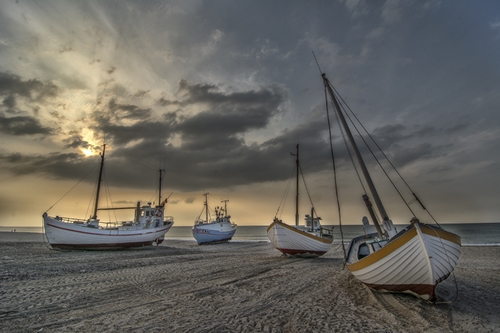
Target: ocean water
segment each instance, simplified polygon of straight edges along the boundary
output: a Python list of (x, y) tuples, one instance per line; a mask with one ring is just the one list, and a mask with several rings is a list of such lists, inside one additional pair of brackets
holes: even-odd
[[(487, 246), (500, 246), (500, 223), (468, 223), (466, 224), (440, 224), (444, 229), (459, 235), (462, 241), (462, 245)], [(238, 226), (237, 230), (232, 241), (245, 241), (256, 242), (269, 241), (266, 232), (267, 226)], [(192, 226), (174, 226), (166, 235), (166, 239), (194, 240), (191, 232)], [(342, 227), (344, 242), (348, 242), (354, 237), (363, 234), (363, 228), (359, 225), (346, 225)], [(42, 233), (42, 227), (8, 227), (0, 226), (0, 232), (19, 232)], [(340, 226), (334, 226), (334, 231), (335, 243), (340, 243), (341, 239), (340, 230)], [(404, 225), (395, 227), (399, 230), (405, 226)]]

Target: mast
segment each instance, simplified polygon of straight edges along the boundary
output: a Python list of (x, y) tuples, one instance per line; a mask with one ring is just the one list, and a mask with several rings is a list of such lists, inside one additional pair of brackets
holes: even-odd
[(328, 90), (334, 104), (336, 112), (338, 115), (344, 129), (347, 135), (362, 171), (366, 181), (376, 205), (384, 221), (390, 220), (388, 216), (383, 205), (376, 189), (362, 157), (352, 134), (341, 110), (337, 99), (334, 94), (330, 83), (325, 74), (322, 74), (323, 81)]
[(160, 169), (159, 172), (159, 193), (158, 206), (161, 206), (161, 201), (162, 197), (161, 193), (162, 189), (162, 172), (166, 170), (164, 170)]
[(295, 225), (298, 226), (299, 224), (299, 144), (297, 144), (296, 147), (296, 154), (291, 153), (293, 154), (291, 155), (296, 156), (296, 200), (295, 205), (296, 209), (295, 218)]
[(105, 150), (106, 144), (103, 144), (103, 150), (101, 154), (101, 162), (99, 176), (97, 187), (97, 189), (95, 203), (94, 213), (91, 219), (97, 219), (97, 215), (99, 198), (100, 190), (102, 179), (102, 175), (103, 171), (104, 163)]
[(225, 200), (220, 201), (223, 202), (224, 202), (224, 212), (225, 216), (223, 217), (228, 217), (227, 207), (227, 203), (229, 200), (227, 199)]
[(206, 220), (207, 224), (209, 222), (208, 217), (208, 205), (207, 200), (208, 200), (207, 198), (209, 193), (208, 192), (204, 194), (205, 198), (205, 203), (204, 203), (206, 215)]

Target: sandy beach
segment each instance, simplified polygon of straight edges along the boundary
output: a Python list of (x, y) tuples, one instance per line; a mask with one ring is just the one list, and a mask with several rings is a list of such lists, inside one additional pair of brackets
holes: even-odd
[(267, 242), (231, 242), (226, 244), (199, 246), (193, 241), (167, 240), (162, 246), (120, 251), (53, 251), (43, 241), (43, 234), (0, 232), (0, 332), (291, 332), (500, 332), (500, 247), (464, 247), (454, 275), (438, 286), (438, 304), (430, 304), (409, 295), (374, 293), (352, 277), (347, 269), (343, 268), (341, 247), (335, 246), (324, 257), (313, 259), (285, 258)]

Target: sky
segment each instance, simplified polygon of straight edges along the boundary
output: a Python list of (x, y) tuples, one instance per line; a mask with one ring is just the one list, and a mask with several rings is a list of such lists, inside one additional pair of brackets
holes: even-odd
[[(6, 0), (0, 2), (0, 226), (41, 226), (43, 214), (88, 218), (103, 145), (107, 144), (101, 207), (133, 206), (137, 201), (157, 203), (159, 170), (163, 170), (162, 199), (168, 197), (167, 214), (174, 216), (176, 226), (191, 226), (203, 209), (204, 193), (209, 192), (209, 206), (215, 207), (228, 198), (228, 210), (237, 225), (268, 225), (276, 215), (293, 224), (293, 178), (296, 144), (300, 146), (300, 164), (308, 189), (300, 188), (300, 215), (310, 212), (309, 196), (324, 224), (339, 224), (324, 88), (319, 67), (439, 223), (500, 222), (499, 188), (500, 182), (500, 3), (496, 1), (421, 1), (375, 0), (301, 1), (295, 0), (219, 1), (48, 1)], [(362, 198), (363, 190), (357, 180), (334, 115), (330, 116), (342, 224), (359, 224), (367, 213)], [(410, 205), (412, 212), (400, 205), (400, 198), (387, 182), (373, 160), (366, 161), (390, 217), (397, 224), (407, 223), (413, 214), (426, 223), (431, 218), (419, 209), (406, 188), (401, 195)], [(132, 218), (132, 212), (120, 211), (118, 216), (100, 212), (101, 220)], [(289, 187), (292, 197), (283, 195)]]

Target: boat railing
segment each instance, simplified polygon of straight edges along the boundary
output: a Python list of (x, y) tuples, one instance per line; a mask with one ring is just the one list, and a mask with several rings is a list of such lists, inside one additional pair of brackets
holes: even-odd
[(209, 224), (215, 221), (208, 221), (200, 218), (196, 218), (195, 220), (195, 224)]
[(69, 223), (82, 224), (87, 223), (88, 220), (84, 219), (74, 218), (58, 216), (55, 216), (54, 219), (59, 221)]
[(121, 223), (115, 222), (100, 222), (99, 227), (101, 229), (111, 230), (118, 229), (118, 226), (121, 226)]

